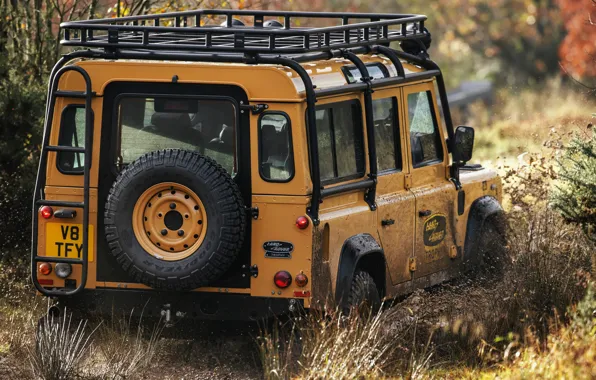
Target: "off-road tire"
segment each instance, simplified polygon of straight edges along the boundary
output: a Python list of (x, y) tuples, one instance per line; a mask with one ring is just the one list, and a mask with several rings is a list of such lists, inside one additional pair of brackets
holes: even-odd
[[(198, 153), (175, 149), (168, 149), (145, 154), (126, 167), (120, 174), (111, 189), (106, 203), (104, 219), (105, 225), (105, 234), (111, 253), (126, 272), (136, 281), (157, 289), (175, 291), (194, 289), (208, 284), (223, 275), (231, 266), (242, 246), (245, 234), (246, 222), (245, 209), (240, 191), (226, 170), (212, 159)], [(141, 194), (152, 186), (164, 182), (176, 182), (189, 188), (199, 196), (204, 206), (208, 221), (205, 239), (195, 252), (185, 258), (175, 261), (162, 260), (147, 253), (142, 247), (136, 237), (132, 227), (133, 209)]]
[(352, 310), (357, 310), (365, 313), (376, 312), (381, 306), (381, 298), (377, 287), (372, 276), (367, 271), (357, 270), (352, 281), (351, 287), (348, 299), (348, 310), (343, 310), (346, 315)]
[(478, 245), (479, 271), (492, 274), (496, 276), (502, 276), (508, 263), (508, 257), (506, 247), (505, 223), (503, 215), (496, 215), (485, 219), (479, 238)]

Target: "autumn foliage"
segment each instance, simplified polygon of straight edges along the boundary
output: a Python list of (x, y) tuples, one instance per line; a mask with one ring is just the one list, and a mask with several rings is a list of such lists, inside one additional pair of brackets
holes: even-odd
[(596, 77), (596, 2), (592, 0), (559, 0), (561, 15), (564, 21), (567, 34), (559, 48), (559, 53), (562, 65), (565, 70), (574, 75), (580, 77)]

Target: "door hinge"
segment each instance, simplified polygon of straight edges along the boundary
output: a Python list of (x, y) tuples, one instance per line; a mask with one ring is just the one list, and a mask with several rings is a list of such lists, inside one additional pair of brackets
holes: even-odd
[(249, 275), (254, 278), (257, 278), (259, 273), (258, 267), (256, 264), (251, 266), (246, 265), (242, 265), (242, 273), (243, 271), (242, 277), (247, 277), (245, 276)]
[(412, 179), (410, 174), (405, 174), (404, 177), (404, 186), (406, 190), (409, 190), (412, 186)]
[(247, 105), (241, 104), (240, 107), (241, 110), (249, 110), (254, 115), (258, 115), (260, 114), (269, 108), (269, 104), (263, 104)]
[(252, 219), (257, 220), (259, 216), (259, 211), (258, 207), (246, 207), (246, 209)]
[(417, 270), (417, 267), (416, 258), (410, 258), (409, 261), (409, 269), (412, 273), (413, 272)]

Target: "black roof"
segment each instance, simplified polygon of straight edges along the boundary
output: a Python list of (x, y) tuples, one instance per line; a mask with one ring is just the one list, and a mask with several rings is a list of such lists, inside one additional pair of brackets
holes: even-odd
[[(237, 55), (266, 54), (286, 56), (378, 45), (386, 45), (393, 41), (422, 40), (430, 35), (424, 27), (426, 16), (411, 14), (259, 11), (240, 10), (197, 10), (191, 11), (102, 19), (95, 19), (62, 23), (63, 37), (60, 43), (64, 46), (103, 48), (107, 51), (133, 50), (194, 53), (219, 53)], [(334, 26), (318, 27), (300, 26), (306, 21), (338, 24)], [(277, 26), (268, 26), (271, 20), (278, 21)], [(242, 20), (247, 23), (240, 26), (237, 20)], [(221, 25), (215, 21), (224, 19)]]

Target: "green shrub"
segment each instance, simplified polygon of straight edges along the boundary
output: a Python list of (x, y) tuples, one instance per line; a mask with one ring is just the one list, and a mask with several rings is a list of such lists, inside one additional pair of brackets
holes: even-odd
[(596, 134), (592, 133), (591, 136), (582, 137), (578, 135), (572, 139), (559, 162), (559, 177), (560, 181), (553, 192), (552, 201), (554, 208), (560, 212), (567, 221), (581, 226), (591, 240), (596, 241)]
[(45, 105), (45, 83), (31, 82), (24, 76), (11, 71), (8, 76), (0, 79), (0, 230), (3, 236), (0, 240), (0, 254), (4, 257), (8, 254), (13, 254), (23, 255), (29, 248), (31, 229), (31, 206), (33, 189), (38, 161), (42, 127)]

